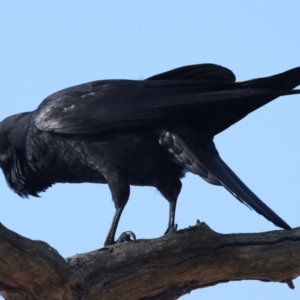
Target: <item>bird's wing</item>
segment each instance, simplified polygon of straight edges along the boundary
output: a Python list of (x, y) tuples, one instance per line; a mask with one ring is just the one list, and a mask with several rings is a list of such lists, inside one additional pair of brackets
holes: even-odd
[[(177, 133), (175, 128), (175, 132), (164, 133), (161, 142), (163, 146), (173, 153), (178, 162), (193, 173), (198, 175), (211, 183), (223, 185), (233, 196), (246, 205), (250, 207), (270, 221), (274, 223), (275, 225), (285, 229), (290, 229), (292, 228), (254, 194), (238, 177), (227, 165), (220, 157), (213, 143), (212, 139), (194, 134), (188, 129), (184, 132)], [(181, 131), (186, 130), (181, 128)]]
[[(175, 122), (189, 122), (201, 130), (210, 130), (212, 134), (216, 134), (241, 119), (250, 112), (281, 95), (299, 93), (299, 91), (283, 90), (274, 90), (270, 88), (257, 88), (253, 85), (244, 87), (234, 82), (234, 75), (227, 69), (218, 66), (205, 64), (180, 68), (175, 70), (160, 74), (144, 81), (124, 80), (108, 80), (91, 82), (66, 89), (53, 94), (46, 98), (36, 110), (34, 120), (36, 125), (40, 130), (71, 134), (89, 134), (114, 129), (136, 129), (171, 124)], [(300, 68), (298, 69), (298, 80), (300, 84)], [(186, 79), (187, 74), (191, 74), (192, 79)]]
[(194, 94), (202, 91), (218, 82), (223, 83), (230, 83), (234, 82), (235, 78), (234, 74), (228, 69), (212, 64), (205, 64), (183, 67), (159, 74), (142, 81), (126, 80), (105, 80), (92, 82), (68, 88), (55, 93), (46, 98), (40, 105), (35, 113), (35, 124), (40, 130), (64, 133), (91, 133), (100, 132), (115, 128), (135, 128), (141, 126), (145, 126), (165, 120), (165, 114), (162, 110), (172, 110), (174, 115), (180, 113), (181, 106), (185, 105), (188, 96), (193, 103)]
[(181, 67), (149, 77), (147, 80), (202, 80), (200, 79), (207, 80), (211, 80), (223, 82), (233, 83), (236, 79), (234, 73), (230, 70), (219, 65), (211, 64), (199, 64), (197, 65), (193, 65), (185, 66)]

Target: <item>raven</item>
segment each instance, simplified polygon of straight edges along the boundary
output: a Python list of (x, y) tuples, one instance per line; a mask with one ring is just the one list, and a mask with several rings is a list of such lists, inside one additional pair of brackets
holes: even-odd
[(213, 64), (199, 64), (186, 66), (162, 73), (143, 80), (105, 80), (89, 82), (59, 91), (47, 97), (35, 111), (9, 116), (0, 123), (0, 165), (9, 187), (21, 197), (37, 196), (55, 183), (78, 183), (87, 182), (108, 184), (116, 210), (105, 244), (109, 245), (115, 243), (115, 233), (123, 210), (129, 198), (131, 185), (156, 187), (169, 203), (169, 219), (166, 233), (173, 231), (177, 198), (181, 190), (181, 180), (187, 171), (198, 175), (211, 184), (224, 186), (233, 196), (281, 228), (290, 229), (289, 225), (276, 214), (255, 195), (235, 174), (220, 157), (213, 141), (213, 137), (240, 120), (248, 114), (278, 97), (285, 95), (299, 94), (300, 90), (292, 90), (300, 84), (300, 67), (273, 76), (240, 82), (235, 82), (235, 76), (229, 69)]

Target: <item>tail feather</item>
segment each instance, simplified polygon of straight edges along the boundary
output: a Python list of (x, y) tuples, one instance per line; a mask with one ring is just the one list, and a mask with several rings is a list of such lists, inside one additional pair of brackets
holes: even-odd
[(238, 177), (227, 165), (220, 157), (217, 153), (213, 155), (209, 154), (208, 156), (203, 159), (201, 156), (201, 162), (205, 161), (205, 167), (230, 193), (243, 203), (250, 207), (270, 221), (279, 227), (286, 229), (291, 229), (291, 227), (272, 210), (250, 190)]
[(265, 89), (280, 90), (286, 90), (293, 89), (298, 86), (300, 85), (300, 67), (297, 67), (281, 73), (272, 76), (260, 78), (249, 80), (242, 82), (238, 83), (242, 86), (248, 88), (248, 87), (253, 88)]
[[(180, 154), (175, 154), (175, 156), (181, 164), (184, 164), (187, 169), (200, 176), (204, 179), (214, 184), (218, 182), (222, 185), (235, 197), (240, 201), (254, 210), (279, 227), (286, 229), (291, 229), (291, 227), (272, 210), (249, 189), (227, 165), (220, 157), (216, 149), (212, 140), (208, 138), (205, 138), (201, 140), (197, 137), (192, 140), (186, 137), (183, 138), (181, 135), (172, 133), (175, 149), (183, 149)], [(188, 164), (183, 162), (189, 162)]]

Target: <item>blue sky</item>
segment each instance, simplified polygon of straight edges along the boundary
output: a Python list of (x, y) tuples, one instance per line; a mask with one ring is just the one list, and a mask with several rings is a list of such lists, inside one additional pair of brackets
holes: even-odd
[[(0, 74), (1, 78), (0, 119), (15, 113), (34, 110), (47, 95), (60, 89), (92, 80), (117, 78), (142, 79), (160, 72), (184, 65), (209, 62), (222, 65), (234, 71), (238, 81), (257, 77), (272, 75), (300, 65), (300, 1), (294, 1), (159, 1), (50, 1), (28, 1), (3, 2), (0, 7)], [(215, 138), (216, 145), (223, 159), (253, 191), (293, 227), (300, 226), (300, 183), (300, 145), (299, 126), (300, 96), (280, 98), (248, 116), (243, 120)], [(44, 240), (58, 250), (64, 257), (102, 247), (115, 209), (107, 185), (85, 184), (58, 184), (51, 188), (39, 198), (22, 199), (10, 191), (1, 174), (0, 178), (1, 200), (0, 221), (10, 229), (32, 239)], [(204, 221), (214, 230), (223, 233), (256, 232), (275, 230), (274, 225), (235, 200), (224, 188), (210, 185), (190, 173), (183, 181), (183, 189), (178, 201), (176, 220), (180, 229), (195, 224), (197, 219)], [(117, 235), (126, 230), (133, 230), (139, 238), (154, 238), (162, 235), (167, 227), (168, 207), (167, 201), (153, 188), (132, 187), (130, 199), (122, 216)], [(293, 291), (283, 284), (252, 281), (234, 282), (194, 291), (180, 299), (218, 299), (222, 297), (234, 299), (300, 299), (300, 279), (294, 281), (297, 288)]]

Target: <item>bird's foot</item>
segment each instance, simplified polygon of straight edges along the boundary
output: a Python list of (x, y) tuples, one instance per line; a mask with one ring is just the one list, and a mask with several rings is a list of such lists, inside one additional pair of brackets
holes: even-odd
[(175, 226), (169, 227), (167, 229), (165, 233), (165, 235), (170, 234), (177, 232), (177, 228), (178, 226), (176, 223)]
[(136, 243), (136, 238), (135, 234), (131, 231), (126, 231), (122, 233), (115, 243), (119, 243), (132, 242)]
[(131, 231), (124, 231), (116, 241), (113, 240), (115, 239), (109, 236), (109, 238), (108, 236), (104, 244), (104, 247), (111, 245), (122, 243), (129, 242), (136, 242), (136, 238), (135, 234)]

